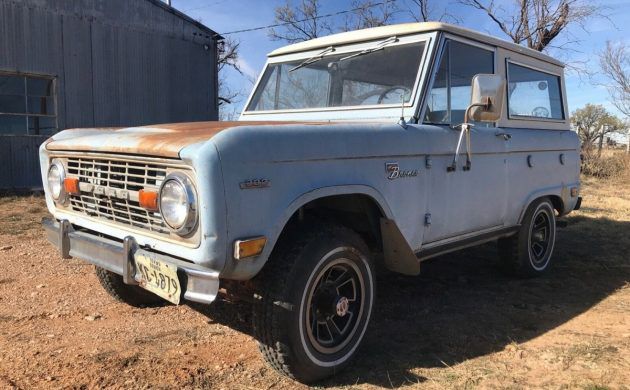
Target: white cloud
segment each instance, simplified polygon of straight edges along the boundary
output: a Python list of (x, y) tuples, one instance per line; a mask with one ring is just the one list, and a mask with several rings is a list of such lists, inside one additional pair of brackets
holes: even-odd
[(255, 80), (258, 76), (258, 71), (257, 71), (246, 61), (241, 57), (239, 57), (237, 61), (237, 63), (244, 75), (251, 79)]

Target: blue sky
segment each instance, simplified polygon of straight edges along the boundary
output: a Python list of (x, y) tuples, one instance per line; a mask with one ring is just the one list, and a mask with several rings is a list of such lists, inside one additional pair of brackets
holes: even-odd
[[(572, 45), (572, 50), (560, 52), (553, 49), (548, 53), (566, 62), (577, 61), (587, 61), (589, 70), (597, 72), (599, 68), (597, 53), (603, 49), (607, 40), (630, 43), (630, 0), (591, 0), (592, 3), (599, 3), (607, 8), (608, 19), (590, 19), (584, 27), (574, 26), (554, 44), (561, 44), (569, 40), (580, 42)], [(203, 23), (219, 33), (274, 24), (274, 7), (285, 4), (286, 0), (172, 0), (172, 5), (176, 8)], [(235, 104), (236, 109), (240, 110), (252, 86), (251, 82), (263, 68), (267, 52), (287, 44), (281, 41), (274, 41), (269, 38), (265, 29), (229, 36), (240, 41), (240, 64), (245, 76), (229, 71), (227, 80), (231, 88), (242, 91), (244, 95), (241, 100)], [(602, 80), (581, 77), (568, 70), (566, 76), (567, 93), (569, 108), (571, 112), (587, 103), (602, 104), (615, 114), (621, 114), (609, 103), (607, 90), (600, 84)], [(434, 0), (430, 3), (435, 15), (440, 15), (444, 8), (460, 20), (463, 26), (487, 33), (502, 38), (506, 38), (494, 23), (483, 12), (462, 6), (452, 1)], [(352, 8), (351, 0), (321, 0), (323, 15)], [(397, 17), (397, 23), (410, 21), (408, 15), (402, 14)], [(400, 7), (405, 8), (407, 0), (396, 0)], [(512, 0), (502, 0), (495, 3), (507, 2)], [(300, 0), (291, 0), (295, 3)]]

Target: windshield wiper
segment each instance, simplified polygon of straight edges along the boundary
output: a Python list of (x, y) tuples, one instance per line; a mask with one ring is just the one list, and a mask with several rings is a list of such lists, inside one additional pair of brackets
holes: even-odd
[(390, 44), (394, 43), (398, 41), (398, 39), (396, 36), (392, 36), (392, 37), (380, 42), (374, 47), (362, 50), (362, 51), (353, 54), (339, 59), (339, 62), (347, 60), (356, 57), (375, 52), (384, 49), (384, 47)]
[(307, 59), (298, 65), (290, 69), (289, 72), (292, 72), (301, 68), (322, 60), (325, 54), (335, 51), (335, 47), (331, 46), (318, 53), (317, 55)]

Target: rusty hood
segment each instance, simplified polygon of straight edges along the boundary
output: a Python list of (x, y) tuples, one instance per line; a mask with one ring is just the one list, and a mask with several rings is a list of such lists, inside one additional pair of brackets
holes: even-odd
[(179, 152), (186, 146), (208, 140), (220, 132), (239, 127), (248, 126), (270, 126), (305, 124), (301, 122), (267, 122), (257, 121), (253, 122), (239, 121), (230, 122), (213, 121), (209, 122), (198, 122), (152, 125), (139, 127), (119, 128), (75, 129), (66, 130), (52, 137), (47, 143), (46, 148), (53, 151), (81, 151), (138, 154), (144, 155), (175, 158), (179, 157)]

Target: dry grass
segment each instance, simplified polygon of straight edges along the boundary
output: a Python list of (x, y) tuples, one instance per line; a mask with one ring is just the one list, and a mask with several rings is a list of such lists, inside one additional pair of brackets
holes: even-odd
[(607, 150), (602, 151), (602, 155), (598, 157), (595, 151), (584, 155), (584, 159), (582, 163), (582, 173), (588, 176), (599, 178), (618, 180), (630, 180), (630, 155), (626, 154), (625, 151), (615, 150)]
[(45, 198), (41, 195), (31, 195), (27, 196), (4, 196), (0, 197), (0, 235), (10, 235), (37, 234), (41, 233), (40, 224), (42, 217), (49, 215), (45, 203)]

